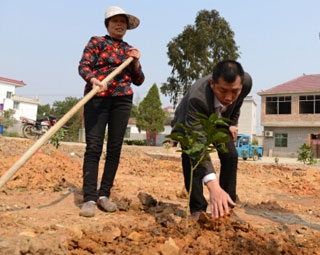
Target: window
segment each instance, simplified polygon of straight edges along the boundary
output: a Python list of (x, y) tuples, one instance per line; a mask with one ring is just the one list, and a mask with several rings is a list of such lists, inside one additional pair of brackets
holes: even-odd
[(7, 90), (6, 97), (6, 98), (11, 99), (12, 95), (12, 92), (8, 91)]
[(19, 108), (20, 102), (14, 102), (13, 107), (13, 109), (18, 110)]
[(243, 145), (248, 145), (248, 138), (244, 138), (242, 139)]
[(266, 97), (266, 114), (291, 114), (291, 96), (277, 96), (275, 97)]
[(288, 134), (282, 133), (277, 133), (279, 134), (275, 134), (275, 147), (287, 147), (288, 139)]
[(308, 95), (304, 96), (300, 96), (299, 99), (299, 113), (302, 114), (319, 114), (320, 112), (320, 95)]

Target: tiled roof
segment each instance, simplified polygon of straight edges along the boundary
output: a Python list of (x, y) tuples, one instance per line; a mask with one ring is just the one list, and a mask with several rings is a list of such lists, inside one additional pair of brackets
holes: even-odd
[(136, 125), (136, 118), (130, 117), (128, 123), (130, 125)]
[(174, 112), (174, 108), (172, 106), (168, 106), (162, 109), (162, 110), (166, 112)]
[(164, 110), (164, 111), (173, 109), (173, 107), (172, 106), (168, 106), (162, 109)]
[(17, 86), (25, 86), (26, 84), (22, 81), (20, 81), (16, 80), (3, 77), (0, 77), (0, 82), (7, 83)]
[(297, 78), (292, 80), (276, 86), (267, 90), (259, 92), (258, 94), (260, 95), (271, 94), (286, 94), (291, 93), (320, 92), (320, 74), (316, 74), (312, 75), (303, 75)]

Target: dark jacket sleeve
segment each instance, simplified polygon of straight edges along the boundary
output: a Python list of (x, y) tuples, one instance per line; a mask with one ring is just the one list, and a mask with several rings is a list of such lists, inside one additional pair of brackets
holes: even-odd
[[(196, 120), (200, 117), (196, 114), (198, 113), (207, 114), (207, 109), (206, 104), (202, 101), (196, 98), (192, 98), (189, 102), (187, 114), (186, 115), (185, 126), (189, 127), (196, 122)], [(203, 171), (202, 176), (203, 174), (202, 178), (207, 175), (211, 173), (215, 173), (215, 171), (209, 154), (208, 153), (202, 163), (202, 164), (197, 171)], [(197, 126), (193, 127), (193, 130), (197, 131), (201, 130), (201, 126)]]
[[(139, 67), (137, 71), (133, 71), (132, 69), (132, 83), (136, 85), (137, 86), (139, 86), (144, 82), (145, 78), (144, 74), (142, 70), (141, 64), (139, 64)], [(133, 70), (133, 67), (132, 68)]]
[[(182, 123), (187, 127), (191, 127), (199, 117), (196, 113), (201, 113), (209, 116), (212, 111), (211, 107), (212, 103), (209, 104), (207, 94), (212, 90), (208, 86), (208, 81), (210, 78), (209, 76), (203, 78), (199, 80), (191, 87), (178, 106), (175, 112), (175, 116), (172, 122), (172, 132), (178, 131), (183, 132), (180, 127), (175, 126), (178, 123)], [(207, 155), (203, 162), (201, 166), (198, 167), (196, 171), (200, 171), (199, 176), (203, 177), (211, 173), (215, 173), (211, 160), (209, 155)], [(202, 130), (200, 126), (194, 127), (194, 131)]]
[(191, 98), (189, 101), (189, 105), (187, 106), (188, 108), (185, 121), (185, 126), (190, 127), (199, 119), (199, 116), (196, 114), (199, 113), (205, 114), (205, 104), (200, 100), (196, 98)]
[(100, 51), (98, 41), (99, 40), (95, 37), (91, 37), (91, 38), (85, 47), (83, 51), (83, 54), (79, 63), (78, 70), (81, 77), (87, 82), (89, 82), (91, 78), (94, 78), (95, 76), (93, 73), (93, 69), (97, 61), (98, 55)]

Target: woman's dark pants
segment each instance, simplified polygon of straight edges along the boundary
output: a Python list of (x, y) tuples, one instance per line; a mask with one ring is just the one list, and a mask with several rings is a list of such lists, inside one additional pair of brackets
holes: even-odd
[[(83, 172), (83, 191), (84, 203), (91, 200), (96, 201), (100, 195), (109, 197), (110, 193), (118, 167), (123, 140), (127, 126), (131, 111), (132, 101), (132, 96), (116, 96), (114, 97), (93, 97), (84, 107), (84, 108), (86, 143), (86, 150), (84, 155)], [(98, 178), (99, 162), (103, 147), (106, 130), (106, 126), (108, 126), (108, 134), (106, 160), (105, 162), (103, 175), (102, 177), (100, 190), (97, 192), (97, 182)]]

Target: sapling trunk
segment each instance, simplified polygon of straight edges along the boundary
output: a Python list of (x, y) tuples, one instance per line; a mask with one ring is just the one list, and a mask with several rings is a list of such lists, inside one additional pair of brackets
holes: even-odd
[[(199, 119), (194, 122), (191, 126), (187, 127), (181, 123), (176, 123), (176, 127), (179, 127), (183, 132), (176, 131), (165, 137), (180, 143), (182, 149), (181, 152), (185, 154), (189, 157), (191, 169), (190, 176), (189, 190), (188, 197), (188, 203), (186, 211), (186, 228), (188, 228), (188, 224), (190, 209), (190, 202), (192, 190), (193, 178), (193, 174), (199, 165), (204, 159), (206, 155), (208, 155), (216, 149), (222, 152), (226, 152), (225, 143), (229, 141), (229, 137), (227, 134), (228, 130), (224, 127), (228, 127), (228, 119), (219, 116), (215, 113), (211, 114), (209, 117), (203, 114), (197, 113)], [(192, 164), (196, 161), (195, 165)]]

